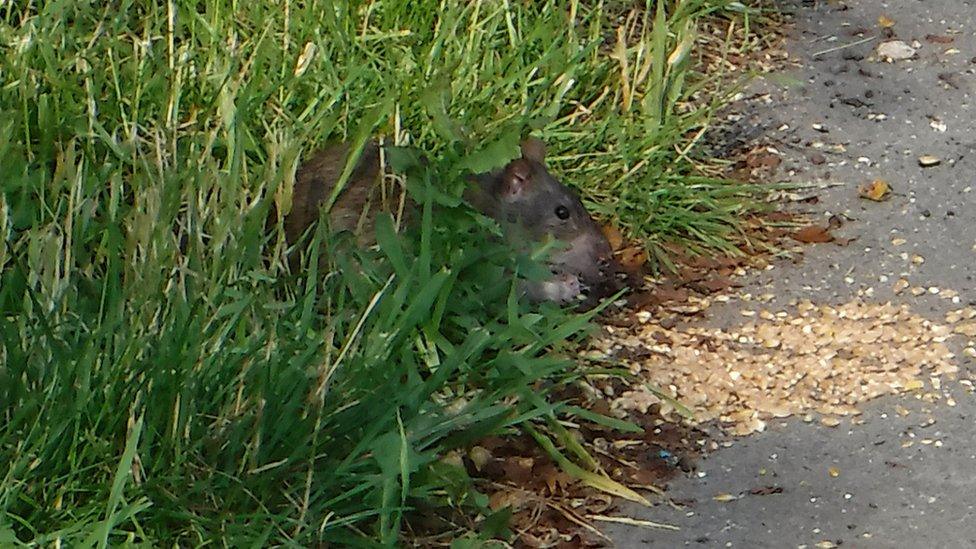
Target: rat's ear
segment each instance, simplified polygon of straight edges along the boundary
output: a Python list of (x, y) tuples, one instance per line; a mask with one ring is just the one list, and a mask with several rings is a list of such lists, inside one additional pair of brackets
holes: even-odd
[(540, 140), (533, 137), (529, 137), (522, 141), (520, 145), (523, 158), (541, 163), (544, 163), (546, 152), (546, 145)]
[(505, 168), (502, 174), (501, 196), (504, 200), (509, 201), (517, 200), (528, 192), (532, 185), (533, 180), (532, 175), (533, 169), (531, 164), (523, 158), (511, 161)]

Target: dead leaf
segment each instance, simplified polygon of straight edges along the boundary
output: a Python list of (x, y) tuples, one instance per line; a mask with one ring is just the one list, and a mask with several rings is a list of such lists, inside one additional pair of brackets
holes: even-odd
[(939, 35), (927, 34), (925, 37), (926, 41), (937, 44), (949, 44), (954, 41), (954, 37), (947, 36), (943, 35)]
[(876, 179), (868, 183), (859, 186), (858, 191), (858, 195), (862, 198), (878, 202), (885, 200), (889, 195), (891, 190), (890, 185), (884, 180), (880, 179)]
[(492, 458), (491, 452), (487, 449), (481, 446), (474, 446), (469, 451), (469, 456), (477, 471), (481, 471), (484, 467)]
[(791, 236), (796, 240), (803, 243), (825, 243), (830, 242), (834, 239), (826, 227), (812, 225), (799, 230)]
[(894, 61), (904, 60), (912, 58), (916, 53), (915, 48), (900, 40), (893, 40), (891, 41), (883, 42), (878, 46), (877, 51), (879, 56)]
[(682, 285), (703, 280), (708, 275), (703, 269), (696, 269), (689, 267), (680, 268), (677, 278)]
[(489, 498), (489, 507), (493, 510), (498, 510), (506, 507), (510, 507), (514, 510), (521, 508), (528, 500), (528, 493), (522, 490), (514, 491), (503, 491), (501, 490), (492, 494)]
[(627, 299), (628, 307), (637, 310), (641, 310), (650, 307), (656, 306), (661, 304), (653, 291), (644, 291), (630, 294)]
[(688, 297), (688, 291), (683, 288), (676, 288), (670, 285), (663, 285), (654, 289), (653, 292), (659, 303), (665, 303), (673, 301), (682, 302), (687, 301)]
[(623, 235), (619, 229), (616, 226), (607, 224), (602, 226), (602, 230), (609, 243), (612, 250), (615, 251), (619, 250), (623, 247), (624, 239)]
[(544, 482), (550, 493), (555, 493), (560, 487), (568, 485), (572, 483), (572, 478), (550, 462), (541, 467), (536, 473)]
[(895, 21), (890, 18), (884, 14), (881, 14), (878, 19), (878, 23), (881, 28), (891, 28), (895, 25)]
[(765, 487), (753, 488), (748, 492), (752, 495), (762, 496), (780, 494), (783, 492), (783, 488), (779, 486), (767, 486)]
[(750, 168), (764, 168), (775, 169), (781, 164), (782, 160), (779, 155), (763, 150), (750, 154), (746, 159), (746, 165)]
[(518, 485), (523, 485), (531, 481), (534, 477), (532, 470), (534, 462), (533, 458), (519, 457), (510, 458), (503, 463), (502, 466), (506, 479)]
[(712, 293), (720, 292), (729, 288), (734, 284), (732, 280), (725, 276), (716, 276), (700, 282), (700, 285)]
[(634, 246), (622, 249), (616, 252), (621, 266), (624, 270), (631, 272), (635, 272), (644, 266), (648, 259), (647, 253), (643, 248)]

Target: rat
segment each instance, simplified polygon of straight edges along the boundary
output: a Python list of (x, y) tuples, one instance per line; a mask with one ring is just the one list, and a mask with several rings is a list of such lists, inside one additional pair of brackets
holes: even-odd
[[(529, 138), (521, 143), (521, 156), (490, 172), (470, 176), (463, 197), (470, 205), (499, 223), (508, 242), (515, 246), (527, 242), (539, 243), (553, 238), (560, 243), (545, 260), (553, 276), (541, 281), (521, 281), (520, 286), (523, 293), (532, 301), (552, 301), (564, 304), (579, 300), (593, 301), (609, 295), (618, 289), (615, 264), (610, 244), (575, 192), (555, 178), (545, 166), (546, 147), (539, 139)], [(289, 244), (294, 244), (319, 216), (319, 211), (334, 190), (347, 163), (351, 148), (348, 143), (337, 143), (314, 152), (299, 166), (294, 184), (291, 210), (284, 219), (285, 236)], [(379, 193), (382, 174), (379, 145), (371, 141), (365, 144), (362, 153), (328, 215), (329, 227), (332, 231), (355, 231), (361, 244), (369, 242), (369, 232), (361, 229), (372, 227), (376, 212), (382, 209)]]

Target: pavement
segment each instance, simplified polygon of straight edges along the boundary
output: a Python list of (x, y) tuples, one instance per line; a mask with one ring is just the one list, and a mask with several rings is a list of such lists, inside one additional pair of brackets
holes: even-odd
[[(807, 208), (825, 220), (835, 214), (845, 222), (836, 235), (855, 239), (847, 244), (808, 245), (802, 260), (751, 275), (744, 290), (775, 293), (774, 307), (805, 299), (827, 305), (856, 300), (909, 304), (915, 313), (939, 321), (949, 310), (976, 302), (976, 207), (976, 1), (806, 1), (784, 4), (794, 15), (795, 27), (785, 48), (801, 66), (776, 77), (756, 81), (735, 111), (741, 113), (740, 125), (764, 128), (765, 137), (784, 157), (778, 173), (787, 181), (831, 184), (817, 192), (818, 203)], [(739, 439), (700, 460), (697, 472), (676, 479), (667, 487), (670, 498), (688, 504), (680, 509), (661, 503), (649, 508), (625, 504), (619, 515), (677, 526), (677, 531), (617, 524), (600, 525), (618, 547), (846, 547), (867, 548), (976, 547), (976, 396), (960, 380), (974, 379), (974, 364), (961, 350), (968, 342), (955, 338), (951, 343), (961, 370), (957, 380), (944, 382), (956, 405), (927, 402), (912, 394), (881, 398), (863, 407), (863, 423), (830, 427), (796, 418), (770, 422), (765, 432)], [(888, 62), (875, 58), (879, 43), (898, 38), (918, 50), (912, 59)], [(887, 202), (870, 202), (857, 197), (857, 185), (878, 178), (888, 181), (895, 192)], [(955, 290), (959, 304), (930, 293), (918, 296), (891, 289), (900, 277), (916, 286)], [(709, 322), (726, 326), (743, 320), (734, 303), (712, 308)], [(918, 160), (923, 154), (940, 158), (941, 164), (923, 169)], [(892, 23), (893, 38), (884, 36), (878, 20), (883, 15)], [(773, 485), (783, 492), (750, 496), (749, 490)], [(738, 499), (714, 498), (719, 494), (746, 494)]]

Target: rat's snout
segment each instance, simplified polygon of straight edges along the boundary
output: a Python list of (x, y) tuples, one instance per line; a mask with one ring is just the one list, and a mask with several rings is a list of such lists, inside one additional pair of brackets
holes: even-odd
[(556, 274), (549, 280), (543, 283), (549, 299), (560, 303), (568, 303), (573, 301), (582, 293), (582, 287), (579, 278), (573, 274), (565, 273), (560, 274)]
[(619, 289), (616, 274), (615, 263), (610, 246), (601, 233), (587, 233), (563, 243), (563, 248), (549, 257), (548, 262), (553, 275), (542, 281), (523, 281), (523, 290), (533, 301), (551, 301), (564, 304), (582, 300), (591, 306), (601, 299), (609, 296)]
[(575, 275), (567, 273), (554, 273), (551, 278), (541, 281), (522, 281), (522, 290), (532, 301), (550, 301), (562, 304), (574, 302), (581, 295), (582, 287), (579, 278)]
[(598, 229), (579, 235), (566, 243), (566, 248), (550, 257), (553, 266), (561, 272), (571, 273), (577, 276), (582, 284), (589, 289), (604, 291), (610, 286), (615, 279), (615, 272), (612, 251), (606, 239)]

